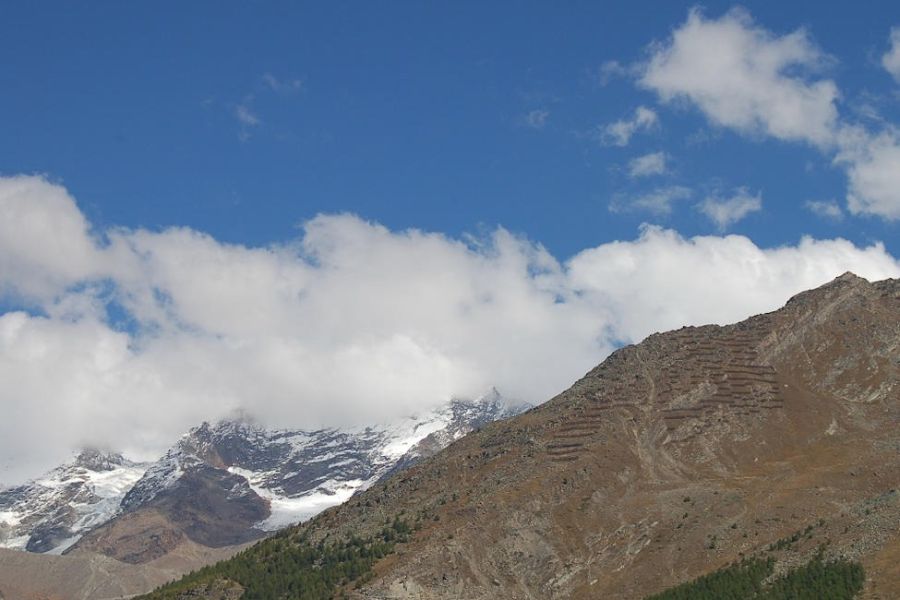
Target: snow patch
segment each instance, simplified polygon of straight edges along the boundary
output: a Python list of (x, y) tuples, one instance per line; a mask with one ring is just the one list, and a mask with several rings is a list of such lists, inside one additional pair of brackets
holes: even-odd
[(260, 486), (267, 473), (259, 473), (233, 466), (228, 471), (244, 478), (253, 491), (270, 503), (270, 516), (254, 525), (259, 529), (266, 531), (273, 531), (302, 522), (330, 507), (343, 503), (365, 486), (371, 482), (356, 480), (339, 482), (331, 481), (331, 485), (322, 485), (314, 492), (293, 498), (277, 494), (270, 489)]
[(22, 517), (20, 513), (13, 511), (0, 511), (0, 526), (14, 527), (20, 523), (22, 519)]

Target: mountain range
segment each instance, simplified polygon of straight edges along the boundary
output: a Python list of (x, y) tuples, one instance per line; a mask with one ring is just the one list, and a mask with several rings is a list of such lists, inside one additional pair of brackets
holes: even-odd
[[(433, 411), (385, 424), (343, 429), (331, 428), (312, 431), (268, 429), (244, 415), (192, 428), (156, 462), (135, 463), (116, 453), (85, 450), (68, 462), (23, 485), (0, 490), (0, 547), (37, 553), (83, 557), (97, 555), (134, 566), (160, 562), (170, 554), (197, 554), (197, 560), (186, 560), (183, 572), (204, 564), (208, 557), (221, 558), (280, 528), (306, 520), (326, 508), (342, 502), (394, 472), (409, 467), (467, 433), (497, 419), (509, 417), (528, 408), (525, 404), (505, 400), (495, 389), (475, 400), (455, 399)], [(0, 591), (5, 593), (14, 574), (6, 575), (0, 563)], [(178, 574), (169, 566), (164, 572), (170, 577)], [(2, 563), (11, 564), (8, 553)]]
[(153, 464), (132, 463), (119, 455), (89, 451), (31, 483), (2, 491), (3, 543), (30, 551), (0, 550), (0, 598), (114, 598), (146, 591), (189, 570), (200, 569), (149, 594), (151, 600), (244, 598), (479, 599), (816, 597), (889, 599), (900, 593), (900, 280), (870, 282), (848, 273), (821, 287), (793, 296), (782, 309), (730, 325), (690, 327), (658, 334), (617, 351), (558, 396), (527, 410), (492, 393), (476, 401), (455, 401), (427, 415), (382, 426), (344, 430), (292, 431), (266, 429), (244, 417), (196, 427)]
[(792, 297), (782, 309), (731, 325), (690, 327), (658, 334), (617, 351), (563, 393), (518, 416), (490, 424), (305, 523), (284, 530), (235, 557), (151, 594), (153, 599), (267, 597), (387, 599), (505, 599), (682, 598), (724, 597), (709, 594), (710, 585), (732, 585), (745, 592), (727, 597), (779, 598), (822, 597), (812, 590), (826, 589), (829, 598), (900, 598), (900, 279), (872, 283), (848, 273), (821, 287)]

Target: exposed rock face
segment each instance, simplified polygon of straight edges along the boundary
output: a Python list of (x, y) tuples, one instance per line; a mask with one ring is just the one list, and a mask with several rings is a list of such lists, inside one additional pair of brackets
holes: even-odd
[(779, 561), (798, 561), (826, 543), (827, 553), (861, 560), (867, 570), (867, 593), (874, 597), (900, 597), (900, 574), (892, 560), (900, 556), (900, 290), (900, 280), (871, 283), (849, 274), (790, 300), (783, 309), (728, 326), (693, 327), (651, 336), (639, 344), (621, 349), (562, 394), (521, 416), (489, 425), (300, 528), (314, 537), (376, 534), (387, 518), (403, 515), (422, 526), (411, 542), (376, 566), (375, 578), (355, 596), (362, 598), (472, 599), (517, 598), (639, 598), (766, 549), (774, 541), (803, 532)]

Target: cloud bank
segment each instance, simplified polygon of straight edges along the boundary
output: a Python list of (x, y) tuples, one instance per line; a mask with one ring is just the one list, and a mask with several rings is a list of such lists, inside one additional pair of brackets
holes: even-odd
[(494, 384), (506, 395), (539, 403), (565, 388), (619, 344), (686, 324), (733, 321), (780, 306), (791, 294), (825, 282), (848, 269), (873, 280), (900, 274), (900, 264), (879, 244), (860, 248), (847, 241), (802, 239), (797, 245), (764, 250), (743, 236), (684, 238), (674, 231), (645, 226), (633, 240), (604, 243), (561, 262), (536, 243), (499, 228), (485, 237), (457, 239), (418, 230), (394, 231), (351, 215), (321, 215), (303, 224), (299, 237), (287, 244), (258, 247), (225, 244), (201, 232), (181, 227), (159, 231), (92, 228), (67, 190), (38, 177), (0, 178), (0, 290), (7, 309), (0, 317), (0, 476), (7, 483), (34, 474), (83, 444), (108, 446), (151, 458), (188, 427), (243, 407), (269, 425), (299, 427), (372, 421), (429, 407), (455, 396), (475, 396)]

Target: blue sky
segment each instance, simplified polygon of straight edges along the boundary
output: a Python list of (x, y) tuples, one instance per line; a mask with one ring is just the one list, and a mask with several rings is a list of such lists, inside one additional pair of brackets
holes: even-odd
[[(613, 77), (603, 86), (600, 67), (612, 59), (624, 65), (645, 59), (650, 42), (665, 40), (686, 18), (691, 4), (665, 3), (417, 3), (197, 3), (147, 4), (103, 2), (87, 6), (68, 3), (8, 3), (0, 9), (0, 52), (7, 57), (0, 71), (0, 168), (5, 173), (41, 173), (66, 186), (95, 226), (191, 226), (233, 243), (262, 244), (294, 237), (296, 224), (323, 212), (350, 211), (394, 229), (414, 227), (456, 235), (501, 225), (540, 242), (561, 258), (604, 240), (635, 237), (640, 222), (657, 222), (689, 235), (718, 232), (716, 226), (691, 207), (711, 193), (726, 196), (741, 186), (762, 197), (763, 209), (729, 228), (765, 246), (796, 242), (800, 235), (843, 236), (860, 243), (881, 239), (897, 252), (897, 225), (866, 216), (835, 221), (814, 217), (804, 207), (805, 201), (844, 201), (847, 178), (825, 155), (803, 144), (743, 135), (713, 125), (692, 106), (660, 106), (656, 95), (627, 77)], [(834, 60), (821, 73), (841, 86), (840, 109), (851, 118), (857, 104), (872, 105), (890, 122), (898, 122), (897, 85), (879, 63), (900, 10), (891, 2), (843, 3), (797, 2), (745, 4), (758, 25), (780, 36), (804, 26), (815, 43)], [(666, 217), (635, 211), (610, 213), (613, 197), (639, 195), (664, 185), (688, 186), (693, 194)], [(658, 112), (659, 127), (635, 136), (626, 147), (605, 146), (593, 135), (600, 127), (630, 115), (639, 104)], [(672, 174), (633, 181), (624, 172), (630, 159), (661, 150), (669, 155)], [(720, 17), (732, 3), (704, 3), (707, 17)], [(250, 119), (259, 124), (240, 123), (239, 109)]]
[(682, 325), (732, 322), (779, 307), (792, 295), (850, 270), (870, 279), (900, 277), (900, 11), (895, 2), (727, 4), (630, 3), (615, 3), (158, 3), (7, 3), (0, 6), (0, 413), (0, 484), (32, 476), (86, 445), (122, 450), (137, 458), (153, 459), (189, 427), (241, 410), (272, 426), (293, 427), (371, 423), (433, 407), (453, 397), (476, 397), (494, 385), (504, 396), (539, 403), (564, 389), (618, 346)]

